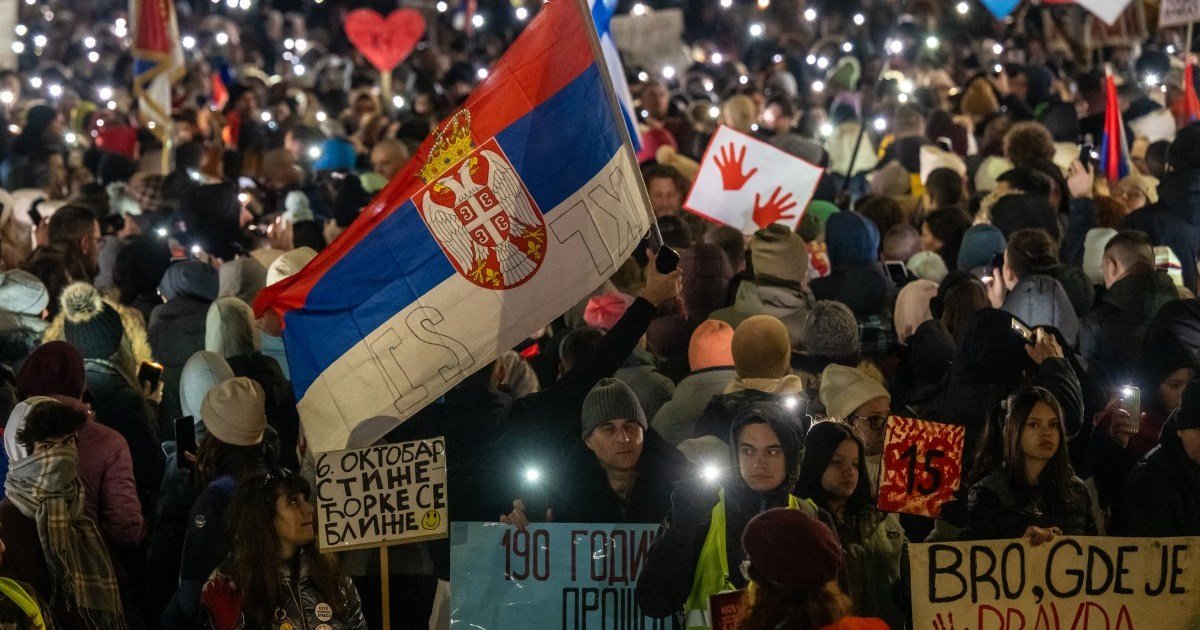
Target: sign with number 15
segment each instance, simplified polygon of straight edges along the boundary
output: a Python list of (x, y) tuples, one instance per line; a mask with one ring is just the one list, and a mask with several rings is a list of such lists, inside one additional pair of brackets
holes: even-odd
[(961, 483), (962, 465), (965, 431), (965, 427), (914, 419), (892, 416), (888, 422), (883, 455), (877, 506), (881, 511), (911, 513), (935, 518), (939, 516), (941, 506), (950, 499)]

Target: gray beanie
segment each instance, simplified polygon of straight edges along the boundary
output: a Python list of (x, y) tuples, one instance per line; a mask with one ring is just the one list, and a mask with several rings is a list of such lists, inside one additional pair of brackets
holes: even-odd
[(49, 295), (46, 288), (38, 277), (26, 271), (18, 269), (14, 269), (0, 273), (0, 311), (4, 311), (35, 316), (39, 316), (49, 303)]
[(591, 433), (602, 423), (615, 419), (634, 420), (645, 429), (649, 427), (643, 410), (635, 394), (629, 386), (620, 380), (612, 378), (606, 378), (599, 381), (588, 394), (583, 403), (582, 410), (582, 438), (586, 440)]
[(809, 355), (824, 357), (845, 357), (855, 355), (859, 352), (859, 338), (857, 321), (852, 311), (843, 303), (832, 301), (819, 301), (814, 305), (805, 322), (805, 330), (806, 350)]

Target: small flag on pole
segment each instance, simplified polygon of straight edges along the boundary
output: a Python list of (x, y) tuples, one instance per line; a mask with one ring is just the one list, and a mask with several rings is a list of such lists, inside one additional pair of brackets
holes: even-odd
[(1188, 61), (1185, 67), (1183, 85), (1183, 108), (1182, 123), (1185, 125), (1200, 120), (1200, 99), (1197, 95), (1194, 79), (1194, 64), (1189, 55)]
[(1110, 68), (1106, 70), (1106, 102), (1104, 131), (1100, 154), (1100, 170), (1110, 182), (1116, 182), (1132, 172), (1123, 119), (1121, 114), (1117, 91), (1113, 76)]
[(130, 0), (130, 12), (132, 27), (134, 67), (133, 90), (139, 101), (139, 109), (145, 121), (161, 142), (167, 141), (172, 107), (171, 96), (171, 85), (183, 77), (186, 70), (173, 0)]

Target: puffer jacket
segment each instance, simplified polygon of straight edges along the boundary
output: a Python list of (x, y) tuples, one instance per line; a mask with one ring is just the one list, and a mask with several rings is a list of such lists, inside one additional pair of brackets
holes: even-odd
[(1099, 534), (1092, 510), (1089, 490), (1082, 480), (1073, 476), (1068, 482), (1066, 496), (1059, 502), (1052, 501), (1041, 487), (1017, 487), (1010, 481), (1008, 467), (999, 467), (971, 487), (968, 498), (968, 522), (962, 536), (962, 540), (979, 540), (1021, 538), (1029, 526), (1044, 528), (1059, 527), (1065, 535), (1092, 536)]
[[(336, 617), (331, 607), (323, 601), (311, 578), (307, 552), (301, 548), (295, 566), (285, 562), (279, 569), (279, 585), (280, 601), (275, 603), (277, 617), (282, 610), (284, 619), (278, 623), (290, 623), (295, 630), (365, 630), (367, 626), (362, 610), (361, 600), (351, 580), (343, 574), (340, 587), (346, 599), (346, 612)], [(201, 599), (210, 616), (209, 627), (219, 630), (244, 630), (251, 627), (243, 617), (240, 597), (228, 573), (227, 564), (215, 570), (203, 588)]]

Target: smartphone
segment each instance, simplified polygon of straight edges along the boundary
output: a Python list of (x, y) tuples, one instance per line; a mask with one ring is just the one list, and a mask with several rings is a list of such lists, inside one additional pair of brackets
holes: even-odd
[(993, 274), (999, 269), (1003, 269), (1004, 259), (1004, 253), (1002, 252), (993, 256), (986, 268), (981, 278), (985, 284), (992, 283), (995, 279)]
[(1025, 325), (1025, 324), (1015, 317), (1013, 317), (1011, 321), (1011, 329), (1016, 333), (1025, 339), (1027, 344), (1032, 345), (1035, 343), (1036, 337), (1034, 330)]
[(34, 227), (40, 226), (42, 222), (43, 218), (41, 214), (35, 206), (29, 210), (29, 215), (31, 222)]
[(907, 268), (903, 262), (897, 261), (889, 261), (884, 263), (885, 267), (890, 278), (897, 287), (904, 286), (909, 281)]
[(148, 361), (144, 361), (140, 364), (137, 375), (137, 378), (140, 383), (149, 384), (151, 391), (157, 388), (162, 374), (163, 368), (160, 364)]
[(1079, 156), (1079, 162), (1087, 168), (1092, 163), (1093, 159), (1092, 155), (1094, 150), (1094, 145), (1088, 141), (1080, 145)]
[(178, 467), (182, 469), (191, 467), (191, 462), (185, 457), (184, 453), (191, 453), (193, 456), (197, 454), (197, 448), (194, 419), (191, 415), (174, 419), (174, 425), (176, 445), (176, 454)]
[(1119, 393), (1119, 408), (1127, 412), (1130, 416), (1136, 430), (1140, 430), (1140, 391), (1138, 387), (1131, 385), (1125, 385), (1120, 388)]
[(657, 251), (656, 268), (659, 273), (666, 274), (670, 273), (677, 268), (680, 258), (678, 253), (670, 247), (664, 245)]

